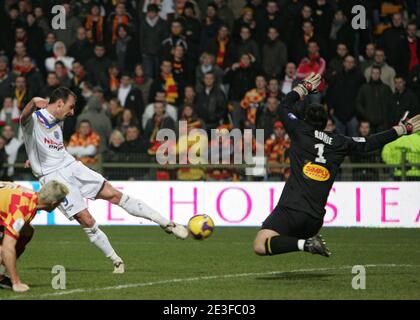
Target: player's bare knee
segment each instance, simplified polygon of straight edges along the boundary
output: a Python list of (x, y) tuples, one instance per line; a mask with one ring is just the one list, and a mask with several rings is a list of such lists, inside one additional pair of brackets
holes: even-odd
[(258, 239), (257, 238), (254, 242), (253, 247), (255, 254), (262, 256), (266, 255), (266, 252), (265, 243), (261, 241)]
[(92, 228), (95, 224), (96, 222), (92, 215), (86, 210), (79, 213), (75, 216), (75, 220), (84, 228)]

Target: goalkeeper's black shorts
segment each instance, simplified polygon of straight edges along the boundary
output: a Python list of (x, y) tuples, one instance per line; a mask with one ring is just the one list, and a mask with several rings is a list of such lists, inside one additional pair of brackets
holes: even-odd
[(323, 220), (313, 217), (306, 213), (277, 205), (273, 211), (262, 224), (262, 229), (269, 229), (277, 232), (281, 235), (285, 235), (302, 239), (306, 239), (311, 237), (317, 234), (321, 228), (323, 224)]

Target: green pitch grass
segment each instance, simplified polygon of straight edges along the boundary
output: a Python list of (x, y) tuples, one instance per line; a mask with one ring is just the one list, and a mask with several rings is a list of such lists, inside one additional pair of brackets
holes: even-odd
[[(188, 240), (184, 241), (176, 240), (156, 227), (103, 227), (118, 253), (124, 258), (126, 265), (126, 274), (113, 276), (111, 264), (89, 242), (82, 230), (77, 227), (36, 227), (35, 237), (20, 261), (18, 266), (23, 280), (30, 285), (32, 291), (20, 295), (0, 289), (0, 299), (237, 299), (420, 299), (420, 254), (419, 247), (420, 229), (359, 229), (325, 228), (323, 234), (333, 254), (330, 258), (303, 253), (296, 253), (272, 257), (259, 257), (253, 254), (252, 243), (257, 228), (217, 228), (212, 238), (204, 241)], [(52, 290), (51, 281), (54, 276), (51, 272), (53, 265), (65, 266), (67, 278), (67, 288), (63, 290)], [(366, 265), (366, 290), (354, 290), (351, 285), (353, 276), (351, 268), (355, 265)]]

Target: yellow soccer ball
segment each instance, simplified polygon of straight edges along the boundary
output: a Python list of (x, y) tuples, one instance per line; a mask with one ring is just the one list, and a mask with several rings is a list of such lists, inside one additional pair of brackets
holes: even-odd
[(189, 220), (188, 225), (188, 229), (192, 237), (197, 240), (203, 240), (211, 236), (214, 230), (214, 223), (210, 216), (206, 215), (195, 215)]

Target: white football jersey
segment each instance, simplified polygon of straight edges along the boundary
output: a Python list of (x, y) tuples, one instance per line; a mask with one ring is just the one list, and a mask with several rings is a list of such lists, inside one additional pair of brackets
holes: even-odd
[(66, 151), (63, 141), (62, 122), (56, 119), (44, 108), (33, 113), (30, 119), (24, 124), (21, 123), (26, 150), (30, 163), (33, 174), (38, 178), (67, 166), (76, 161), (75, 158)]

